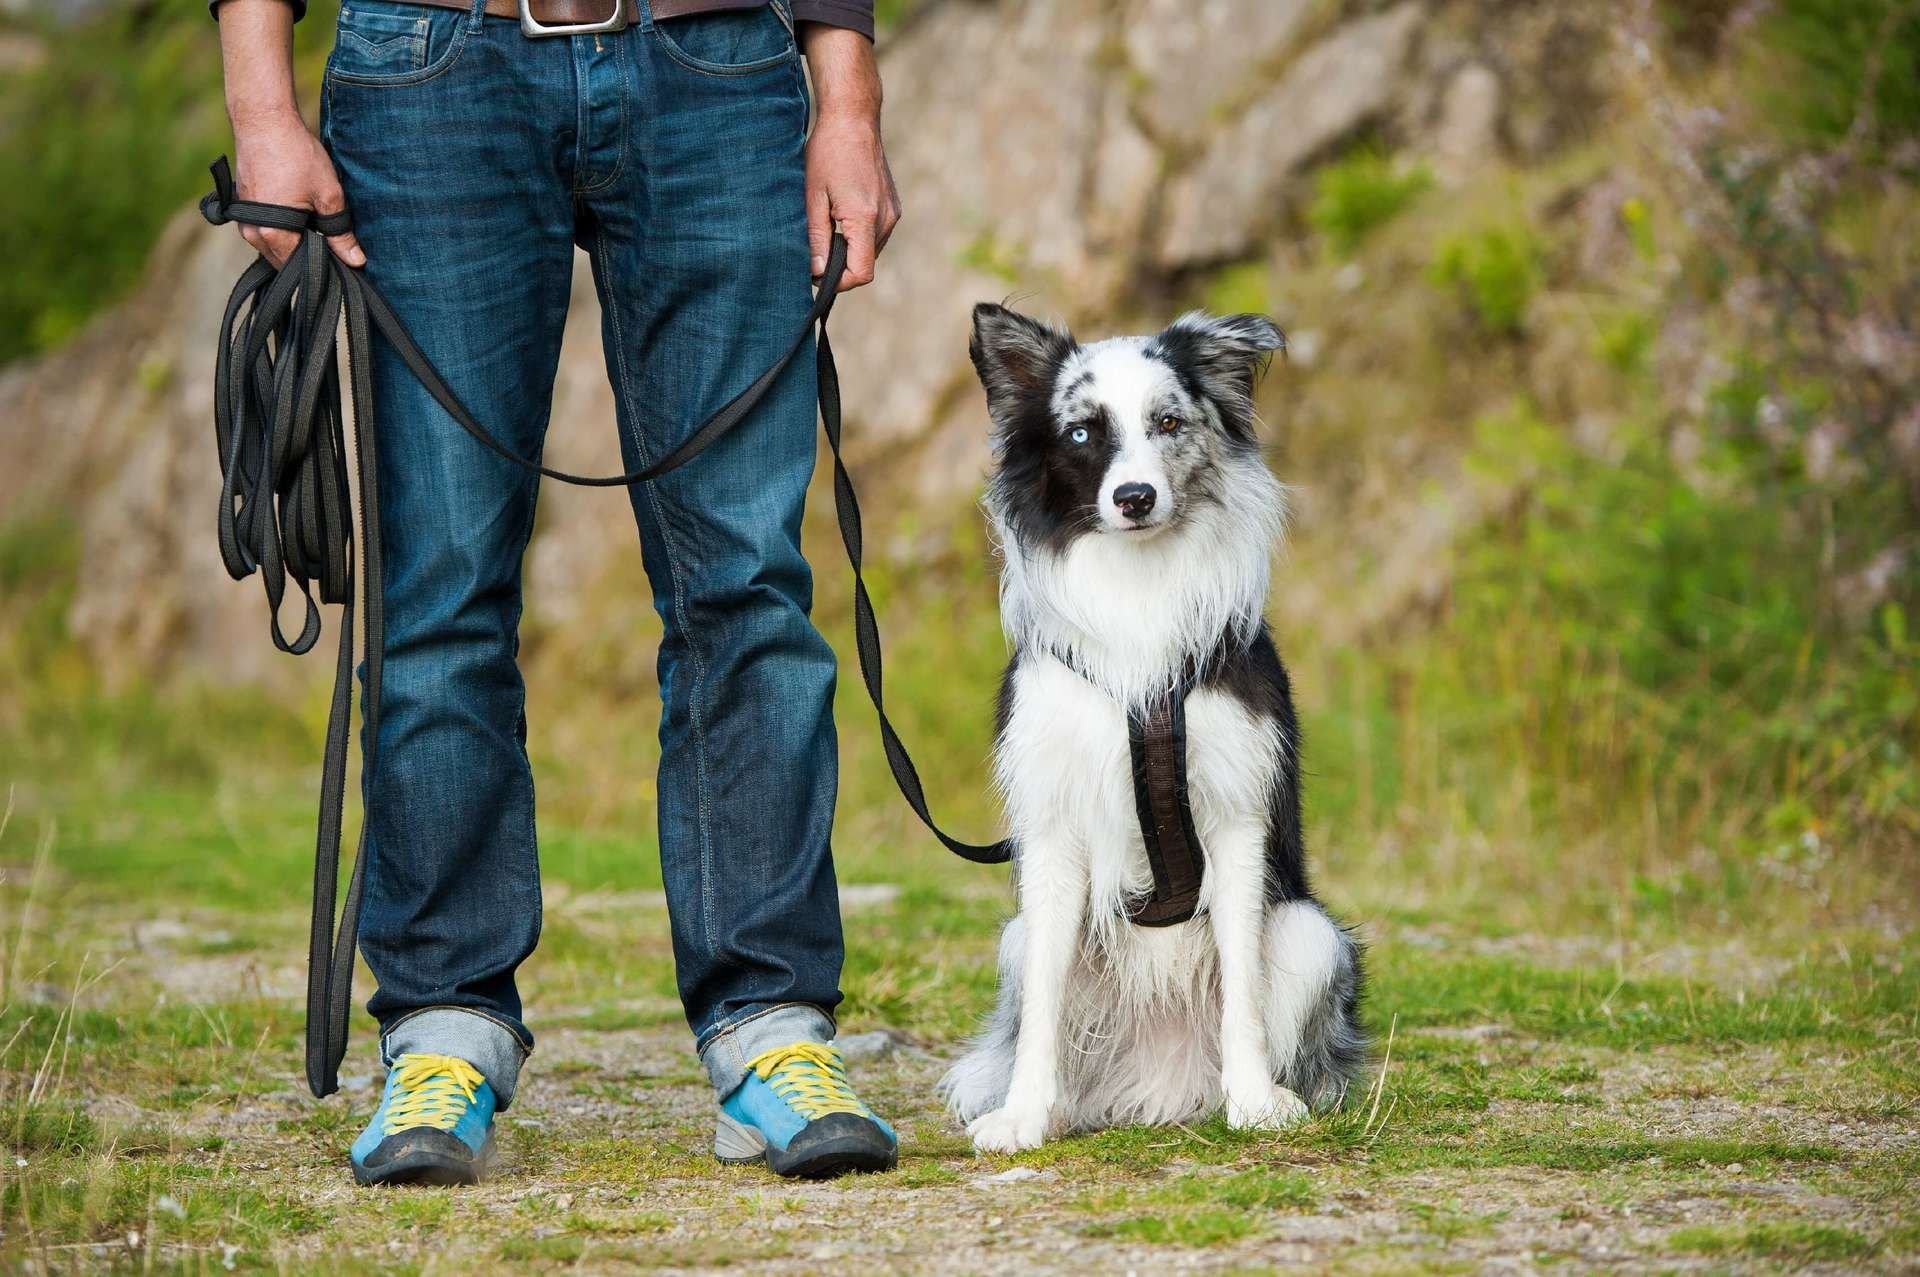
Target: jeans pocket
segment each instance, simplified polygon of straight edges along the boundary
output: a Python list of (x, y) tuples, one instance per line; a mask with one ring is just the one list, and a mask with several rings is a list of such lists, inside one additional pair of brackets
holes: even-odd
[(426, 7), (401, 0), (348, 0), (339, 11), (335, 45), (327, 67), (328, 78), (345, 83), (374, 86), (393, 86), (420, 82), (442, 72), (456, 57), (466, 38), (468, 25), (463, 14), (455, 10)]
[(702, 74), (720, 76), (753, 74), (787, 63), (798, 56), (794, 24), (782, 0), (771, 0), (755, 7), (714, 11), (655, 21), (654, 31), (663, 50), (678, 64)]

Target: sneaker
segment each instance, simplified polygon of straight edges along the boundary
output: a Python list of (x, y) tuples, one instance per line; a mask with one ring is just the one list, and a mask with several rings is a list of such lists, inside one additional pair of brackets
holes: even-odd
[(492, 1126), (496, 1103), (493, 1091), (481, 1073), (465, 1060), (437, 1054), (407, 1054), (399, 1056), (389, 1073), (382, 1101), (349, 1153), (355, 1178), (358, 1184), (477, 1184), (493, 1153)]
[(771, 1170), (785, 1177), (825, 1178), (852, 1171), (871, 1172), (894, 1169), (898, 1157), (895, 1133), (856, 1096), (847, 1078), (844, 1060), (837, 1047), (813, 1042), (800, 1042), (766, 1051), (749, 1062), (747, 1078), (722, 1102), (715, 1136), (714, 1155), (725, 1164), (765, 1162)]

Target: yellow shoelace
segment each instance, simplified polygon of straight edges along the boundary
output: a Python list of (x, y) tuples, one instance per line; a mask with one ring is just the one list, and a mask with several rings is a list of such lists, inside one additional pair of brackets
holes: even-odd
[(477, 1089), (485, 1080), (482, 1074), (466, 1061), (451, 1056), (431, 1054), (404, 1054), (396, 1062), (394, 1080), (397, 1092), (387, 1111), (383, 1132), (390, 1135), (424, 1126), (450, 1132), (476, 1099)]
[(871, 1116), (856, 1096), (846, 1076), (844, 1060), (837, 1048), (817, 1043), (801, 1042), (767, 1051), (750, 1061), (748, 1067), (761, 1077), (776, 1093), (810, 1121), (835, 1112)]

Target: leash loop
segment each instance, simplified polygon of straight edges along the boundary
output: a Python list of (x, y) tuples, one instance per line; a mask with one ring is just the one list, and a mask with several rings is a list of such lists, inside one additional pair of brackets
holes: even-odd
[[(312, 649), (320, 638), (322, 603), (341, 606), (340, 635), (322, 766), (309, 941), (305, 1064), (310, 1089), (319, 1098), (336, 1091), (347, 1039), (366, 846), (366, 821), (343, 901), (338, 884), (358, 605), (364, 687), (362, 781), (376, 770), (384, 639), (383, 560), (378, 521), (377, 429), (369, 352), (375, 334), (384, 339), (458, 426), (483, 447), (524, 470), (576, 486), (616, 487), (648, 482), (681, 468), (745, 420), (815, 333), (820, 414), (833, 455), (836, 514), (855, 580), (855, 637), (863, 681), (875, 709), (890, 769), (910, 808), (947, 849), (974, 863), (1003, 863), (1012, 857), (1009, 841), (979, 846), (951, 838), (933, 820), (918, 772), (884, 709), (879, 628), (862, 573), (863, 542), (858, 503), (841, 451), (841, 398), (826, 326), (846, 267), (847, 241), (836, 231), (807, 320), (775, 361), (664, 456), (645, 467), (617, 475), (580, 476), (521, 457), (492, 435), (465, 406), (363, 271), (339, 260), (325, 240), (352, 229), (351, 215), (240, 200), (225, 156), (211, 166), (214, 189), (199, 205), (211, 225), (240, 223), (299, 233), (299, 241), (281, 269), (260, 258), (242, 272), (224, 309), (215, 369), (214, 419), (222, 482), (217, 531), (223, 565), (236, 581), (260, 572), (275, 646), (296, 656)], [(290, 580), (305, 603), (299, 635), (288, 639), (278, 617)], [(347, 380), (356, 428), (348, 448), (336, 335), (344, 315)], [(360, 490), (357, 530), (351, 498), (348, 454)]]

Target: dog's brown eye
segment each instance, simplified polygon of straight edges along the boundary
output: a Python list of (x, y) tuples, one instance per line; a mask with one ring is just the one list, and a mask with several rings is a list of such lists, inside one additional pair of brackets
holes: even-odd
[(1158, 432), (1165, 434), (1172, 434), (1181, 429), (1184, 423), (1179, 417), (1170, 414), (1162, 417), (1158, 423)]

